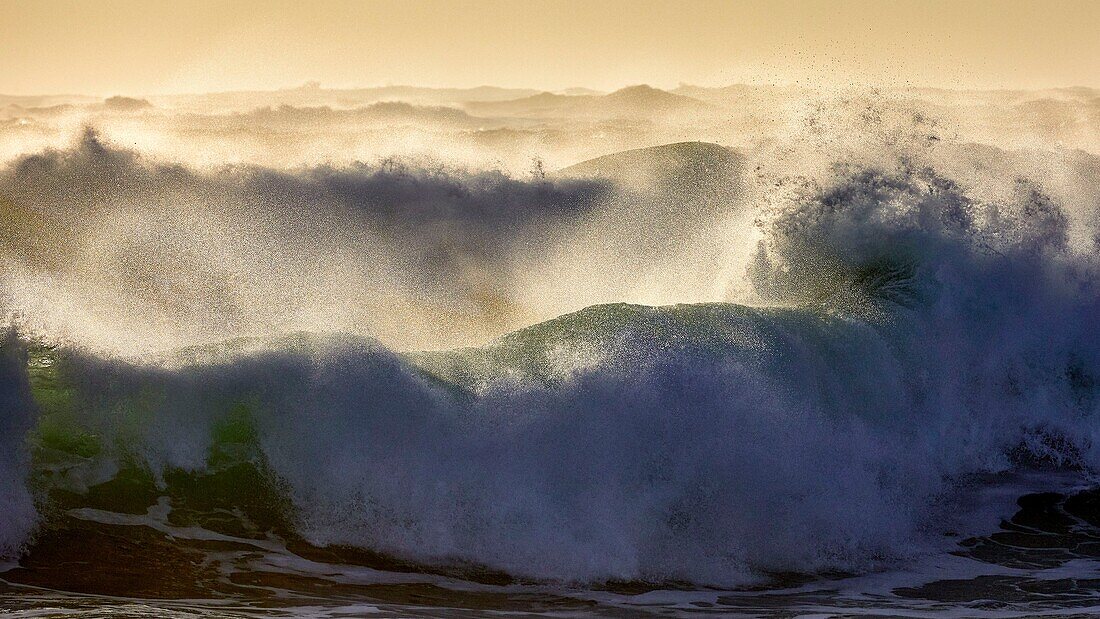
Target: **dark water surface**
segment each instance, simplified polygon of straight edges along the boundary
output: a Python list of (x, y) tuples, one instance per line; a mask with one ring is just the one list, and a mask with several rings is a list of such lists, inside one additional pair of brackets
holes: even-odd
[[(943, 553), (868, 575), (775, 575), (769, 583), (734, 591), (713, 590), (670, 583), (606, 583), (596, 588), (518, 581), (506, 575), (467, 565), (427, 568), (353, 548), (319, 548), (271, 528), (262, 532), (242, 509), (205, 509), (189, 503), (184, 495), (160, 496), (141, 513), (124, 513), (87, 507), (66, 508), (40, 533), (26, 555), (1, 575), (0, 606), (9, 617), (242, 617), (265, 616), (373, 617), (592, 616), (617, 617), (656, 616), (832, 617), (837, 616), (978, 617), (1094, 616), (1100, 609), (1100, 489), (1065, 485), (1065, 475), (1057, 476), (1065, 492), (1029, 493), (1018, 498), (1016, 512), (989, 535), (953, 540)], [(95, 504), (94, 491), (85, 502)]]

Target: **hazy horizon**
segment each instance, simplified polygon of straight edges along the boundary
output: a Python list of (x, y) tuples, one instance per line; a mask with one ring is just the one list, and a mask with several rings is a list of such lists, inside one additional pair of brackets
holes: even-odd
[(85, 3), (0, 1), (0, 63), (7, 68), (0, 78), (0, 92), (10, 95), (75, 94), (166, 94), (282, 89), (317, 80), (329, 88), (360, 88), (378, 84), (411, 84), (444, 88), (462, 88), (490, 84), (513, 88), (593, 88), (606, 91), (641, 82), (668, 89), (681, 82), (709, 86), (739, 83), (882, 87), (938, 87), (986, 90), (1100, 86), (1100, 43), (1093, 32), (1100, 19), (1100, 4), (1078, 0), (947, 3), (801, 2), (546, 2), (515, 4), (491, 0), (461, 3), (393, 2), (352, 3), (335, 0), (300, 5), (278, 2), (144, 4), (126, 0)]
[(597, 88), (584, 84), (578, 84), (557, 88), (540, 88), (536, 86), (489, 83), (462, 85), (445, 85), (413, 83), (395, 83), (351, 85), (329, 85), (314, 79), (302, 83), (266, 88), (229, 88), (204, 91), (192, 90), (153, 93), (149, 92), (108, 91), (104, 92), (38, 92), (24, 93), (0, 92), (0, 97), (21, 98), (50, 97), (82, 97), (107, 99), (113, 97), (148, 98), (182, 97), (251, 92), (260, 93), (276, 93), (286, 91), (313, 89), (339, 91), (374, 90), (405, 88), (412, 89), (469, 91), (481, 89), (495, 89), (507, 91), (533, 91), (537, 93), (547, 92), (569, 96), (603, 95), (639, 86), (644, 86), (666, 91), (687, 87), (718, 89), (735, 87), (801, 89), (823, 92), (886, 92), (910, 90), (939, 90), (955, 92), (977, 92), (981, 93), (1067, 91), (1082, 89), (1100, 91), (1100, 87), (1078, 84), (1038, 87), (960, 87), (910, 84), (895, 86), (879, 86), (868, 84), (859, 84), (833, 88), (822, 84), (810, 85), (800, 82), (755, 82), (749, 81), (707, 84), (682, 81), (674, 84), (666, 84), (645, 82), (627, 83), (607, 88)]

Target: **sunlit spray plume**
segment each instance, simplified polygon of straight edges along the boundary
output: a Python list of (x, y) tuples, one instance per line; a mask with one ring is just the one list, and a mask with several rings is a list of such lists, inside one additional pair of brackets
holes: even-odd
[(722, 299), (728, 286), (728, 242), (713, 242), (733, 220), (746, 230), (748, 217), (739, 205), (739, 158), (721, 146), (688, 144), (641, 151), (603, 177), (579, 167), (548, 176), (514, 178), (498, 171), (477, 172), (441, 166), (420, 169), (400, 162), (280, 171), (246, 166), (203, 172), (161, 163), (105, 144), (89, 129), (75, 149), (47, 152), (17, 160), (0, 174), (0, 186), (14, 234), (9, 257), (13, 301), (54, 332), (99, 348), (134, 354), (199, 342), (300, 330), (359, 332), (400, 348), (445, 346), (482, 342), (504, 331), (615, 297), (642, 302)]

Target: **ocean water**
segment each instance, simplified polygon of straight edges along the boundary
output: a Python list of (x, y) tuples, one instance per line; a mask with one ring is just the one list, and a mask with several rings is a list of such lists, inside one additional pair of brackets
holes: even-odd
[[(547, 176), (395, 163), (209, 169), (151, 158), (87, 131), (71, 145), (12, 160), (0, 174), (6, 228), (3, 299), (7, 311), (0, 382), (0, 608), (13, 616), (571, 616), (952, 617), (1088, 616), (1100, 611), (1100, 329), (1100, 206), (1096, 157), (1080, 150), (1014, 150), (913, 140), (840, 148), (800, 177), (774, 175), (784, 149), (744, 152), (693, 143), (621, 153)], [(645, 164), (645, 178), (622, 180)]]

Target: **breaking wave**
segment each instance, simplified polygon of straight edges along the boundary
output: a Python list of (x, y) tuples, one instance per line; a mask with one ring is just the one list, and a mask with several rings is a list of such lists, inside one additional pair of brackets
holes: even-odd
[[(1002, 200), (983, 200), (931, 168), (902, 163), (887, 169), (839, 168), (827, 184), (805, 183), (788, 199), (758, 213), (759, 238), (747, 272), (757, 304), (597, 305), (510, 333), (484, 346), (423, 353), (394, 352), (365, 335), (312, 335), (243, 339), (136, 360), (32, 342), (28, 375), (11, 355), (4, 364), (3, 475), (14, 480), (27, 471), (20, 440), (34, 421), (24, 385), (30, 383), (41, 415), (30, 437), (35, 487), (81, 493), (130, 469), (149, 471), (159, 485), (170, 484), (172, 470), (202, 476), (242, 463), (260, 472), (294, 530), (311, 544), (361, 547), (423, 564), (479, 565), (523, 578), (576, 582), (649, 581), (733, 586), (781, 572), (866, 571), (937, 547), (944, 535), (974, 528), (952, 509), (960, 489), (987, 475), (1045, 467), (1100, 468), (1097, 415), (1100, 398), (1100, 275), (1091, 215), (1073, 212), (1034, 183), (1021, 179)], [(14, 550), (29, 532), (34, 507), (25, 484), (7, 483), (0, 549)]]

